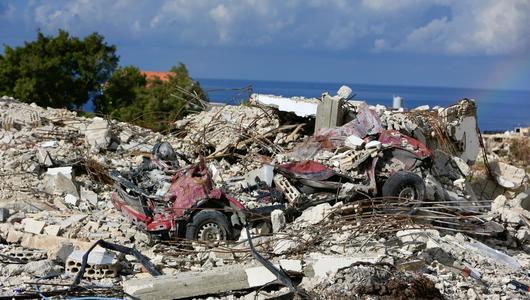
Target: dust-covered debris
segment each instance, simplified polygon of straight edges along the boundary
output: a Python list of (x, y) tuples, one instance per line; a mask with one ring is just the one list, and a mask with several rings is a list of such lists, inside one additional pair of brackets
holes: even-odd
[[(523, 298), (529, 294), (520, 288), (529, 282), (530, 248), (530, 208), (527, 167), (522, 156), (510, 161), (510, 153), (520, 153), (523, 142), (510, 147), (509, 140), (486, 137), (486, 148), (477, 126), (475, 101), (464, 99), (447, 108), (390, 109), (350, 100), (351, 90), (344, 89), (338, 96), (324, 94), (321, 99), (303, 100), (311, 103), (303, 111), (287, 106), (268, 107), (259, 99), (242, 106), (216, 106), (176, 122), (171, 133), (162, 134), (115, 120), (79, 117), (75, 112), (28, 105), (8, 97), (1, 98), (0, 128), (0, 275), (2, 295), (91, 296), (123, 296), (124, 284), (132, 294), (136, 288), (156, 282), (178, 287), (183, 295), (206, 298), (237, 299), (281, 297), (336, 298)], [(79, 286), (98, 285), (98, 290), (66, 289), (72, 284), (87, 250), (99, 239), (137, 249), (143, 257), (108, 250), (94, 251)], [(144, 256), (166, 277), (154, 277), (146, 273)], [(223, 283), (216, 287), (197, 279), (205, 276)], [(165, 289), (153, 290), (153, 298), (170, 297)], [(257, 256), (273, 264), (259, 265)], [(277, 105), (278, 97), (264, 97)], [(242, 273), (237, 281), (227, 275)]]

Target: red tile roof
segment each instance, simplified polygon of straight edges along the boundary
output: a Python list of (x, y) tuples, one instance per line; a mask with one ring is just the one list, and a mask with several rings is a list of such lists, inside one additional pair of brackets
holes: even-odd
[(146, 76), (146, 80), (149, 81), (151, 81), (155, 79), (155, 77), (158, 77), (161, 81), (165, 81), (169, 80), (169, 76), (171, 75), (175, 75), (170, 72), (166, 72), (148, 71), (141, 71), (142, 74)]

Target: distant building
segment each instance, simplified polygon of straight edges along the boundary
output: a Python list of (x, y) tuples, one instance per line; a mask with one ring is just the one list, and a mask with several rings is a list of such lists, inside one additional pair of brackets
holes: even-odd
[(148, 71), (140, 71), (141, 73), (142, 74), (146, 76), (146, 80), (149, 81), (147, 82), (155, 80), (155, 78), (159, 78), (160, 80), (164, 82), (169, 80), (169, 76), (174, 75), (174, 74), (170, 72), (166, 72)]
[(515, 133), (521, 136), (530, 136), (530, 127), (518, 127), (514, 129)]

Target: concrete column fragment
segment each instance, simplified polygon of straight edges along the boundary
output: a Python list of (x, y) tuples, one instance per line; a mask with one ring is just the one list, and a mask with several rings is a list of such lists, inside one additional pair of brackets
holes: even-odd
[[(198, 272), (182, 272), (174, 276), (170, 275), (159, 276), (151, 278), (145, 278), (128, 280), (123, 283), (124, 292), (134, 297), (142, 299), (178, 299), (196, 297), (207, 295), (217, 294), (230, 291), (241, 290), (262, 286), (276, 280), (276, 276), (263, 266), (243, 265), (230, 265), (232, 266), (221, 267), (206, 271)], [(281, 260), (279, 264), (285, 271), (301, 272), (301, 262), (297, 260)]]
[(344, 113), (342, 108), (343, 100), (342, 98), (329, 96), (328, 94), (324, 94), (322, 98), (322, 102), (318, 104), (315, 125), (315, 132), (321, 128), (332, 128), (337, 127), (342, 125)]

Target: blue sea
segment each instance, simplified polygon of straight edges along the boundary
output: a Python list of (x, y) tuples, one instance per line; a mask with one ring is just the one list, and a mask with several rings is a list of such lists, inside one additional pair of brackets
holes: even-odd
[(318, 97), (326, 91), (334, 95), (340, 86), (344, 84), (352, 88), (356, 99), (365, 101), (370, 104), (380, 104), (390, 107), (394, 95), (403, 97), (404, 108), (412, 108), (426, 104), (432, 107), (437, 105), (442, 106), (448, 106), (463, 98), (471, 98), (477, 100), (479, 128), (483, 131), (503, 131), (522, 126), (530, 126), (530, 90), (506, 90), (436, 87), (395, 86), (339, 83), (295, 82), (248, 80), (202, 79), (197, 79), (201, 85), (207, 92), (211, 102), (219, 102), (231, 104), (236, 104), (247, 99), (250, 92), (279, 95), (289, 97), (293, 96)]

